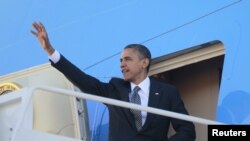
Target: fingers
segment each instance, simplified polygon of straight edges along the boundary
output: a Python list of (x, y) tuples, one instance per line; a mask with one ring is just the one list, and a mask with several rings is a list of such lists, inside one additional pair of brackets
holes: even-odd
[(41, 22), (33, 22), (32, 27), (33, 25), (34, 30), (31, 30), (31, 33), (37, 37), (43, 36), (47, 36), (47, 34), (46, 30), (44, 26)]
[(46, 31), (44, 25), (40, 22), (39, 21), (40, 28), (41, 26), (41, 31)]
[(32, 24), (34, 28), (37, 32), (38, 33), (42, 32), (46, 32), (44, 25), (40, 22), (39, 23), (35, 22)]
[(37, 32), (36, 32), (32, 30), (31, 31), (31, 32), (33, 35), (38, 36)]
[(38, 32), (41, 32), (42, 30), (42, 29), (40, 25), (41, 24), (39, 24), (36, 22), (34, 22), (33, 25), (34, 29)]

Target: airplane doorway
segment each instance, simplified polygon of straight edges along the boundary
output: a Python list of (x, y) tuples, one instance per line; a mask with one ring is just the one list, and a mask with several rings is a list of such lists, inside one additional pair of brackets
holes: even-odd
[[(224, 56), (224, 49), (223, 44), (219, 41), (213, 41), (204, 44), (193, 47), (180, 51), (159, 57), (152, 59), (152, 62), (149, 74), (159, 80), (163, 82), (172, 84), (176, 86), (180, 92), (181, 96), (188, 111), (190, 115), (208, 119), (211, 120), (215, 120), (216, 114), (217, 103), (223, 68)], [(197, 137), (196, 141), (207, 141), (207, 126), (195, 123), (196, 129), (196, 133)], [(171, 132), (173, 133), (173, 129)]]

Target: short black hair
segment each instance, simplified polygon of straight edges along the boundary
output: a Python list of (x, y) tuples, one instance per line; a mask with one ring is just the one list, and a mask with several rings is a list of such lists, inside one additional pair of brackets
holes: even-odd
[(151, 54), (148, 48), (145, 46), (141, 44), (130, 44), (126, 46), (125, 45), (124, 49), (128, 49), (129, 48), (133, 49), (138, 52), (140, 56), (138, 56), (142, 59), (143, 59), (147, 58), (149, 61), (149, 63), (147, 67), (147, 72), (148, 72), (150, 67), (151, 61)]

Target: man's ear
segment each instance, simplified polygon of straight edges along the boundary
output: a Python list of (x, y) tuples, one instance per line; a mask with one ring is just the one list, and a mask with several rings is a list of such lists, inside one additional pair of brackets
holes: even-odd
[(143, 68), (147, 68), (149, 64), (149, 59), (145, 58), (144, 60), (143, 58)]

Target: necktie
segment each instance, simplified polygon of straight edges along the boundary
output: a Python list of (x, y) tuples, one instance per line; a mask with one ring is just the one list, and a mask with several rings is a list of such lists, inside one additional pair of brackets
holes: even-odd
[[(142, 126), (142, 120), (141, 111), (133, 109), (131, 109), (131, 111), (133, 114), (135, 119), (135, 123), (138, 131), (139, 130), (140, 130)], [(141, 102), (140, 97), (138, 93), (138, 92), (140, 89), (140, 87), (136, 86), (133, 90), (131, 97), (131, 103), (137, 104), (141, 105)]]

